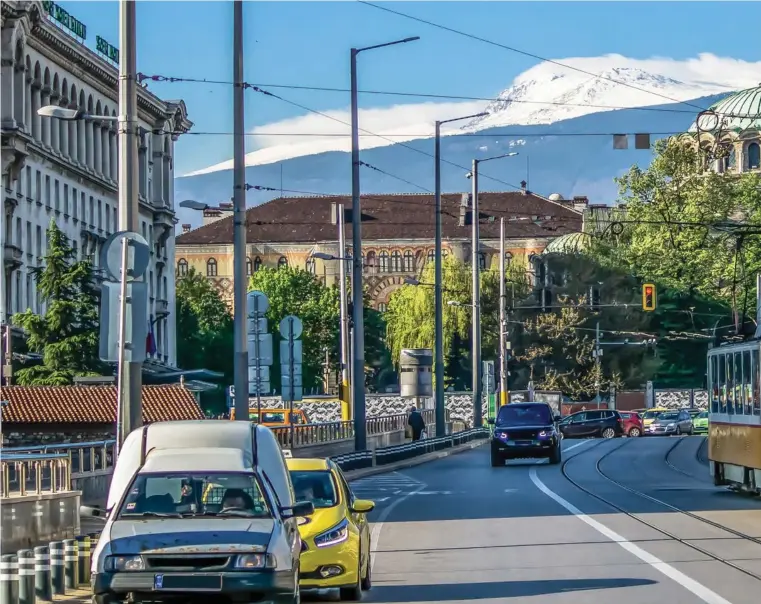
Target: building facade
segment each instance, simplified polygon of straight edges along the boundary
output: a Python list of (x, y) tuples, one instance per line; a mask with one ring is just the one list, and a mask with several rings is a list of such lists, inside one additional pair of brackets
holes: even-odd
[[(336, 206), (342, 203), (347, 210), (346, 225), (347, 256), (351, 256), (351, 197), (282, 197), (247, 210), (247, 246), (246, 271), (249, 276), (262, 267), (294, 266), (308, 270), (328, 284), (335, 282), (339, 270), (338, 261), (317, 259), (313, 255), (318, 252), (339, 257)], [(418, 277), (427, 262), (434, 258), (434, 200), (432, 195), (406, 194), (361, 196), (364, 280), (374, 308), (384, 312), (393, 292), (404, 284), (405, 277)], [(480, 262), (483, 270), (497, 270), (499, 265), (499, 240), (500, 218), (506, 218), (506, 257), (508, 261), (541, 253), (550, 241), (560, 236), (581, 231), (587, 199), (582, 197), (567, 201), (558, 195), (548, 199), (524, 190), (516, 192), (485, 192), (479, 194)], [(221, 212), (208, 212), (201, 227), (193, 230), (185, 224), (176, 244), (178, 278), (193, 268), (213, 281), (226, 300), (232, 303), (233, 281), (233, 232), (232, 217)], [(472, 203), (470, 194), (442, 194), (443, 252), (469, 263), (471, 255)]]
[[(97, 36), (98, 54), (83, 44), (89, 33), (85, 25), (51, 1), (2, 1), (2, 61), (0, 110), (2, 125), (2, 226), (3, 269), (0, 274), (0, 322), (8, 322), (13, 314), (29, 309), (42, 315), (46, 307), (38, 292), (30, 269), (41, 265), (46, 252), (46, 232), (51, 220), (67, 235), (79, 258), (91, 258), (99, 276), (100, 250), (107, 237), (118, 229), (117, 192), (118, 162), (116, 122), (89, 120), (66, 121), (38, 116), (38, 108), (50, 105), (80, 109), (91, 115), (117, 116), (118, 50)], [(157, 350), (153, 360), (169, 365), (175, 365), (175, 223), (173, 176), (174, 142), (192, 126), (183, 101), (163, 101), (143, 87), (138, 87), (139, 148), (139, 230), (151, 246), (151, 261), (145, 277), (149, 287), (149, 308)]]

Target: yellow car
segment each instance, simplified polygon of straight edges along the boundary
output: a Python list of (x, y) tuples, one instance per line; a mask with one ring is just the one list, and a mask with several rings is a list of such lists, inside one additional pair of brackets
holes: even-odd
[(647, 428), (651, 424), (652, 424), (659, 414), (671, 410), (667, 408), (651, 408), (640, 414), (643, 419), (643, 428)]
[(302, 589), (320, 589), (339, 588), (341, 600), (356, 601), (361, 599), (362, 592), (371, 589), (371, 556), (370, 531), (366, 516), (375, 506), (374, 502), (355, 498), (340, 468), (331, 459), (288, 458), (286, 462), (291, 476), (297, 501), (311, 501), (314, 506), (314, 513), (310, 516), (299, 519), (299, 528), (302, 541), (299, 583)]

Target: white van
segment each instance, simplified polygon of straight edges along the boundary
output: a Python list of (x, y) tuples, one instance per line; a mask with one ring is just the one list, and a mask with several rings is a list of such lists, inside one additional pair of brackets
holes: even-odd
[(302, 546), (296, 518), (313, 513), (312, 503), (297, 503), (283, 453), (275, 436), (268, 428), (247, 422), (202, 421), (159, 422), (135, 430), (126, 439), (116, 464), (107, 503), (107, 521), (92, 557), (93, 604), (124, 602), (187, 600), (220, 598), (244, 602), (270, 601), (285, 604), (299, 603), (299, 559)]

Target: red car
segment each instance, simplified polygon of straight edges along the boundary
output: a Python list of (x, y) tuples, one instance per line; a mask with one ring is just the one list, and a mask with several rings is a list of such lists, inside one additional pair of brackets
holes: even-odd
[(638, 437), (643, 435), (643, 426), (642, 419), (638, 413), (634, 412), (625, 412), (621, 411), (620, 415), (623, 420), (623, 426), (624, 434), (629, 437)]

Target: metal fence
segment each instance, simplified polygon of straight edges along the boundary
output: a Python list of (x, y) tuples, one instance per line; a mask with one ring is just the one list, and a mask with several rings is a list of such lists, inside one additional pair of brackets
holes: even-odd
[(1, 497), (22, 496), (30, 494), (53, 493), (71, 490), (71, 466), (69, 456), (64, 453), (14, 453), (6, 454), (4, 451), (0, 465), (0, 493)]

